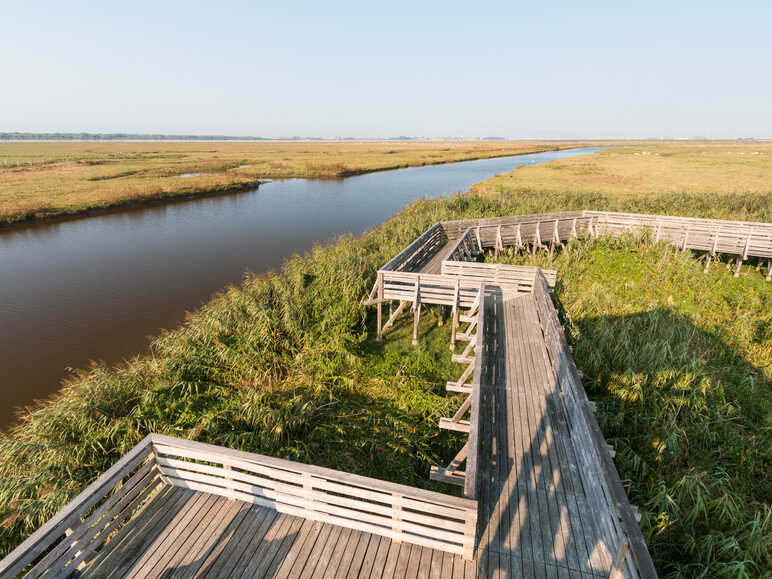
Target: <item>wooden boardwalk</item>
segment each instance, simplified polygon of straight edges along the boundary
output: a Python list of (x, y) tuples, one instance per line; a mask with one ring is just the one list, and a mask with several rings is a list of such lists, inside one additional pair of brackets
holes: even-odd
[(466, 578), (475, 576), (474, 563), (445, 552), (407, 543), (400, 543), (381, 536), (286, 514), (238, 500), (229, 500), (221, 496), (166, 486), (119, 533), (81, 573), (86, 577), (241, 578), (285, 577), (289, 578), (312, 577), (318, 578), (347, 577), (407, 577)]
[[(463, 498), (227, 448), (150, 434), (0, 562), (0, 577), (30, 576), (163, 577), (326, 577), (418, 578), (527, 577), (656, 579), (657, 573), (588, 398), (549, 292), (555, 283), (555, 272), (532, 267), (479, 263), (487, 248), (495, 254), (509, 246), (525, 251), (554, 250), (569, 240), (648, 229), (654, 238), (680, 248), (707, 252), (705, 269), (718, 253), (736, 256), (735, 276), (748, 258), (767, 261), (767, 279), (772, 281), (772, 224), (585, 211), (437, 222), (379, 269), (375, 285), (363, 303), (376, 305), (378, 338), (411, 306), (415, 342), (422, 305), (450, 308), (452, 348), (465, 344), (451, 359), (466, 368), (446, 384), (448, 392), (466, 394), (453, 417), (441, 418), (437, 426), (468, 437), (446, 468), (432, 467), (430, 478), (463, 487)], [(383, 324), (382, 305), (389, 304), (390, 318)]]
[(530, 294), (505, 295), (493, 290), (485, 301), (485, 327), (480, 415), (479, 495), (478, 520), (478, 558), (481, 576), (536, 577), (580, 577), (609, 576), (615, 545), (605, 544), (586, 496), (571, 434), (567, 428), (559, 386), (551, 368), (534, 297)]

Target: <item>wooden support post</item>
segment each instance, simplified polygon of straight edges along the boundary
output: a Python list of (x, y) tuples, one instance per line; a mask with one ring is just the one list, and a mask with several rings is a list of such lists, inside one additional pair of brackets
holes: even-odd
[(719, 226), (717, 231), (714, 236), (712, 248), (708, 255), (705, 266), (704, 273), (707, 273), (711, 262), (716, 253), (718, 245), (719, 235), (720, 230), (722, 226)]
[(450, 350), (453, 351), (455, 348), (456, 337), (459, 317), (460, 287), (460, 279), (455, 280), (454, 302), (452, 308), (452, 321)]
[(735, 271), (734, 274), (734, 278), (739, 277), (740, 272), (743, 259), (742, 256), (738, 256), (737, 258)]
[(480, 233), (480, 229), (478, 226), (475, 230), (476, 238), (478, 246), (478, 251), (483, 254), (483, 247), (481, 242)]
[(501, 250), (503, 250), (503, 242), (501, 234), (501, 225), (498, 225), (497, 229), (496, 238), (496, 245), (495, 254), (498, 256)]
[(572, 236), (573, 238), (577, 238), (577, 231), (576, 226), (577, 220), (575, 217), (572, 221)]
[(772, 259), (768, 259), (767, 262), (768, 272), (766, 277), (766, 281), (772, 281)]
[(396, 310), (391, 313), (389, 318), (382, 328), (381, 333), (383, 334), (387, 329), (393, 325), (399, 315), (403, 312), (409, 301), (400, 301), (400, 303)]
[(439, 304), (438, 309), (439, 313), (438, 322), (438, 326), (441, 327), (444, 325), (444, 306)]
[(523, 242), (521, 232), (521, 224), (519, 223), (517, 224), (516, 233), (516, 237), (517, 249), (519, 250), (523, 247)]
[(414, 316), (412, 344), (417, 346), (418, 328), (420, 317), (421, 304), (420, 301), (420, 276), (416, 276), (416, 282), (414, 300), (413, 306)]
[(533, 244), (532, 245), (532, 255), (536, 256), (535, 255), (537, 247), (541, 246), (540, 227), (540, 221), (537, 221)]
[(688, 228), (685, 231), (681, 248), (682, 252), (686, 250), (689, 231)]
[(379, 301), (377, 304), (377, 330), (376, 341), (382, 341), (382, 302)]
[(378, 288), (377, 320), (377, 330), (376, 341), (382, 341), (382, 304), (383, 300), (384, 290), (383, 274), (379, 271), (377, 280)]

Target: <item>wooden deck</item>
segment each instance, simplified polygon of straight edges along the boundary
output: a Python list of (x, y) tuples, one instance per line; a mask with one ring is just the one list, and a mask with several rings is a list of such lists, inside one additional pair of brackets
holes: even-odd
[(475, 576), (474, 563), (448, 553), (407, 543), (399, 543), (385, 537), (286, 514), (267, 508), (207, 493), (191, 491), (170, 486), (164, 488), (121, 531), (81, 573), (86, 577), (205, 577), (214, 578), (237, 577), (420, 577), (467, 578)]
[(485, 303), (485, 327), (483, 363), (483, 377), (481, 382), (479, 480), (478, 557), (481, 576), (542, 577), (580, 577), (609, 576), (616, 546), (605, 544), (586, 496), (571, 434), (568, 430), (558, 386), (550, 364), (534, 298), (532, 294), (503, 294), (490, 291)]

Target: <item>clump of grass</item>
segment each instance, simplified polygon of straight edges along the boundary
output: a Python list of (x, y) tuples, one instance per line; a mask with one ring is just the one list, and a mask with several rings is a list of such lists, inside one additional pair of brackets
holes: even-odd
[[(442, 390), (452, 371), (447, 348), (449, 325), (438, 327), (432, 311), (423, 316), (419, 347), (410, 346), (410, 322), (404, 318), (381, 344), (373, 340), (374, 314), (361, 306), (380, 266), (437, 220), (609, 206), (631, 212), (657, 207), (664, 213), (699, 215), (709, 209), (719, 217), (763, 219), (771, 209), (753, 194), (682, 200), (671, 195), (621, 201), (599, 194), (529, 192), (516, 197), (459, 195), (443, 200), (418, 202), (359, 239), (345, 237), (288, 261), (279, 275), (247, 278), (241, 286), (228, 288), (174, 330), (155, 339), (150, 354), (119, 368), (95, 367), (78, 374), (55, 400), (22, 414), (19, 426), (0, 436), (0, 554), (9, 551), (149, 432), (158, 432), (298, 460), (447, 492), (449, 487), (428, 481), (429, 465), (445, 463), (459, 447), (459, 436), (438, 431), (437, 421), (459, 405)], [(608, 440), (618, 448), (617, 464), (633, 502), (643, 507), (643, 528), (661, 573), (675, 575), (760, 574), (767, 568), (770, 530), (769, 406), (772, 347), (770, 336), (770, 286), (759, 272), (748, 271), (737, 280), (716, 264), (706, 277), (692, 255), (637, 239), (617, 241), (602, 239), (576, 244), (550, 258), (540, 252), (535, 258), (506, 254), (501, 259), (533, 261), (560, 270), (557, 299), (591, 396), (598, 400), (601, 425)]]

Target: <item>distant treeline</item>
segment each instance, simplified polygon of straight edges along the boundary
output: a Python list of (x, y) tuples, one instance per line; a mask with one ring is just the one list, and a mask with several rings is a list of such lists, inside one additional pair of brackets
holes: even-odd
[(28, 140), (32, 141), (41, 140), (100, 140), (104, 141), (117, 140), (154, 140), (214, 141), (229, 141), (233, 140), (242, 141), (247, 140), (252, 141), (271, 140), (263, 137), (243, 136), (239, 137), (220, 135), (180, 135), (146, 134), (112, 133), (108, 134), (90, 133), (32, 133), (10, 132), (0, 132), (0, 140)]
[(358, 137), (323, 137), (293, 136), (266, 137), (244, 136), (210, 135), (180, 135), (113, 133), (104, 134), (96, 133), (57, 133), (0, 132), (0, 140), (49, 141), (75, 140), (80, 141), (144, 140), (153, 141), (363, 141), (403, 141), (424, 140), (441, 141), (445, 140), (454, 141), (473, 140), (494, 141), (505, 141), (507, 137), (480, 137), (476, 138), (462, 137), (424, 137), (410, 136), (362, 138)]

